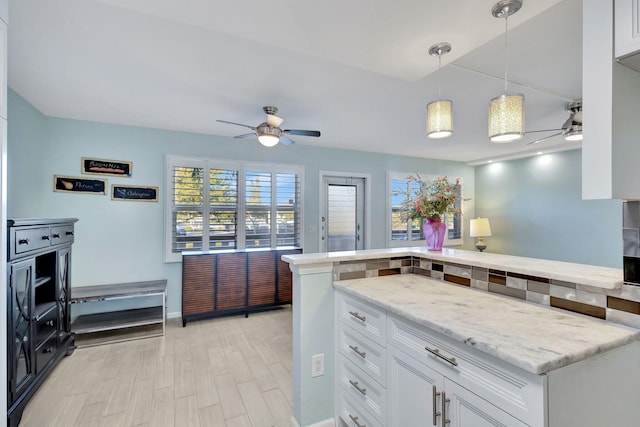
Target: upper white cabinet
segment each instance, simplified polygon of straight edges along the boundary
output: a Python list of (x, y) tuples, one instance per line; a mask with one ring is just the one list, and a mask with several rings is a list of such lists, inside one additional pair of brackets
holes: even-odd
[(640, 4), (640, 0), (615, 0), (614, 6), (615, 20), (615, 57), (624, 64), (636, 70), (640, 70), (640, 12), (639, 8)]
[[(640, 109), (640, 73), (614, 61), (614, 6), (611, 2), (599, 0), (583, 0), (583, 107), (582, 180), (582, 199), (640, 199), (640, 169), (636, 161), (640, 156), (640, 145), (637, 141), (640, 134), (640, 122), (637, 118), (637, 113)], [(615, 5), (626, 3), (637, 15), (637, 0), (618, 0)], [(633, 43), (640, 44), (636, 37)]]

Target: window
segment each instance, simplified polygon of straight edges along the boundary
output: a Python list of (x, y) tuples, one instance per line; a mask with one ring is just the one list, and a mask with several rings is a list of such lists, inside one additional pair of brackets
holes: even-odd
[[(402, 221), (402, 203), (408, 194), (418, 190), (418, 183), (410, 184), (407, 178), (412, 173), (389, 173), (388, 178), (388, 187), (390, 191), (387, 240), (387, 247), (415, 246), (424, 245), (424, 235), (422, 231), (422, 224), (417, 220)], [(445, 214), (444, 222), (446, 222), (448, 231), (444, 244), (447, 245), (462, 245), (462, 212), (449, 212)], [(462, 205), (462, 184), (456, 203), (456, 208), (461, 209)], [(435, 175), (420, 174), (425, 180), (435, 178)]]
[(185, 250), (214, 250), (256, 248), (273, 248), (287, 246), (300, 246), (301, 198), (301, 187), (302, 167), (270, 164), (187, 158), (167, 156), (167, 170), (166, 261), (180, 261), (180, 253)]

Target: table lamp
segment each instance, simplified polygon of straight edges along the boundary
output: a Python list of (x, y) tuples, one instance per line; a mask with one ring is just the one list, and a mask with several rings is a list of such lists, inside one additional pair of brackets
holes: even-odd
[(484, 237), (492, 235), (490, 226), (489, 222), (487, 218), (479, 218), (475, 219), (470, 219), (470, 236), (478, 238), (475, 246), (477, 250), (481, 252), (486, 249), (486, 245), (483, 239)]

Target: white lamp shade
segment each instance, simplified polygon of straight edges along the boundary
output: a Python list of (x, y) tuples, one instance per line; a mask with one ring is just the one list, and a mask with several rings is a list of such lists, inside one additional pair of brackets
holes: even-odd
[(438, 101), (432, 102), (427, 105), (427, 137), (437, 139), (449, 137), (453, 134), (453, 121), (452, 100), (440, 100)]
[(491, 142), (500, 143), (512, 142), (523, 138), (525, 133), (524, 95), (519, 94), (511, 95), (504, 95), (494, 98), (490, 101), (488, 123), (488, 131)]
[(266, 134), (263, 134), (258, 136), (258, 140), (263, 146), (268, 147), (272, 147), (278, 144), (279, 140), (278, 136)]
[(483, 237), (492, 235), (490, 226), (488, 218), (479, 218), (475, 219), (470, 219), (470, 237)]

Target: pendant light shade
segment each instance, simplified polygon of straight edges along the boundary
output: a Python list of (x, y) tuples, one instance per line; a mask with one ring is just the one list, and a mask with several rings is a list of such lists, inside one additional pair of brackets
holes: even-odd
[(522, 139), (525, 133), (524, 125), (525, 123), (524, 100), (524, 95), (519, 94), (509, 95), (504, 94), (491, 100), (489, 106), (488, 128), (490, 141), (496, 143), (502, 143), (511, 142)]
[(453, 134), (453, 119), (452, 100), (440, 100), (432, 102), (427, 105), (427, 136), (430, 138), (437, 139), (449, 137)]
[(451, 51), (451, 44), (443, 42), (431, 46), (429, 50), (429, 55), (438, 57), (438, 101), (431, 102), (427, 106), (427, 137), (434, 139), (439, 139), (448, 137), (453, 134), (453, 109), (451, 100), (440, 100), (440, 78), (441, 56)]
[(500, 143), (512, 142), (523, 138), (525, 133), (524, 95), (518, 94), (508, 94), (508, 17), (518, 11), (522, 6), (522, 0), (501, 0), (492, 7), (492, 16), (499, 18), (504, 18), (505, 22), (504, 89), (503, 95), (494, 98), (490, 101), (488, 119), (488, 134), (491, 142)]

